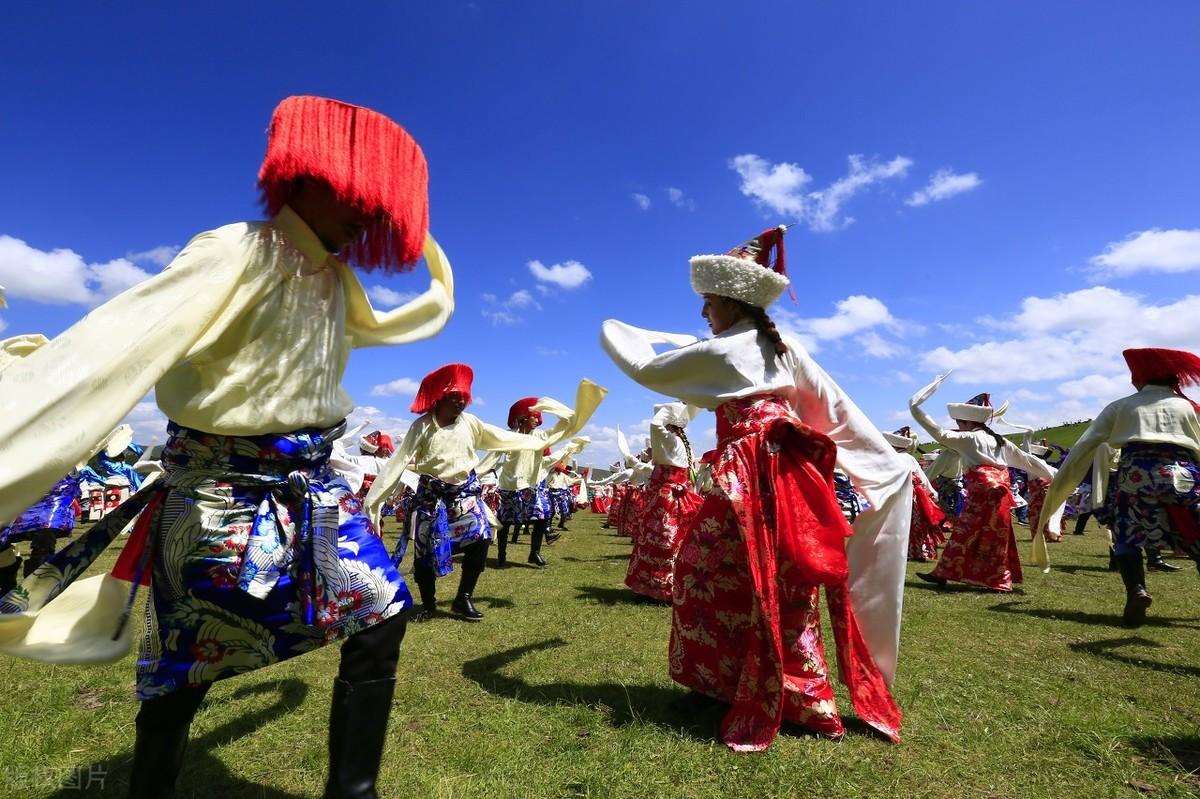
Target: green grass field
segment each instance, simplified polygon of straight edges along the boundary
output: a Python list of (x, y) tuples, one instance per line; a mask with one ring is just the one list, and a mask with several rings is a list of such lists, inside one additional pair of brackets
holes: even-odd
[[(900, 673), (894, 690), (906, 716), (901, 745), (889, 745), (850, 718), (845, 740), (831, 741), (786, 728), (769, 752), (759, 755), (732, 755), (714, 738), (720, 711), (694, 715), (672, 703), (684, 692), (667, 678), (666, 654), (670, 609), (636, 602), (622, 584), (630, 542), (600, 528), (600, 516), (577, 516), (569, 536), (546, 551), (552, 568), (488, 569), (476, 594), (486, 621), (472, 625), (446, 617), (408, 628), (380, 786), (384, 797), (989, 797), (1194, 797), (1200, 795), (1200, 583), (1194, 569), (1149, 578), (1155, 600), (1149, 625), (1133, 632), (1118, 626), (1122, 597), (1119, 578), (1106, 570), (1106, 546), (1095, 529), (1050, 549), (1057, 568), (1048, 576), (1034, 571), (1018, 592), (1006, 597), (950, 587), (942, 592), (913, 578), (918, 565), (910, 564)], [(127, 787), (135, 710), (132, 656), (112, 666), (83, 668), (0, 659), (0, 798), (123, 796)], [(183, 797), (317, 797), (324, 780), (326, 716), (338, 651), (332, 648), (216, 685), (197, 718), (179, 793)], [(453, 574), (440, 584), (447, 605), (458, 576)], [(509, 551), (523, 562), (525, 541)], [(1027, 557), (1026, 527), (1016, 527)], [(839, 695), (843, 714), (852, 715), (843, 693)]]

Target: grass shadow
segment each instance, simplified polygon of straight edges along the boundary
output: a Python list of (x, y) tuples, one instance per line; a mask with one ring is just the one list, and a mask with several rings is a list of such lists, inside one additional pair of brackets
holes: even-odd
[(616, 588), (593, 586), (575, 586), (578, 593), (575, 599), (588, 600), (607, 606), (627, 605), (640, 606), (670, 606), (668, 602), (659, 602), (636, 593), (627, 588)]
[(1127, 743), (1143, 757), (1169, 769), (1183, 774), (1185, 779), (1200, 787), (1200, 735), (1139, 737), (1130, 739)]
[(508, 609), (516, 607), (516, 603), (509, 599), (476, 595), (471, 598), (476, 603), (480, 603), (485, 605), (491, 609), (497, 609), (499, 608)]
[[(1071, 609), (1048, 609), (1027, 607), (1022, 603), (1008, 602), (989, 607), (988, 610), (993, 612), (1026, 615), (1031, 617), (1059, 621), (1069, 621), (1082, 624), (1116, 627), (1122, 627), (1122, 619), (1119, 613), (1095, 613)], [(1191, 619), (1181, 618), (1148, 616), (1144, 625), (1150, 627), (1200, 629), (1200, 625), (1189, 623)]]
[(1024, 590), (1016, 586), (1011, 592), (993, 591), (982, 587), (961, 583), (950, 582), (941, 586), (923, 581), (918, 579), (914, 581), (905, 581), (905, 589), (915, 589), (947, 594), (961, 593), (981, 595), (1008, 596), (1024, 596)]
[(1148, 648), (1161, 648), (1159, 643), (1137, 636), (1128, 637), (1088, 642), (1079, 642), (1068, 645), (1073, 651), (1148, 670), (1192, 677), (1200, 677), (1200, 667), (1172, 664), (1168, 664), (1116, 652), (1120, 647), (1137, 646)]
[(1088, 573), (1112, 574), (1115, 580), (1119, 580), (1119, 575), (1115, 572), (1110, 571), (1106, 566), (1097, 566), (1066, 564), (1059, 565), (1056, 564), (1053, 569), (1067, 574)]
[[(222, 699), (207, 699), (205, 705), (210, 707), (225, 701), (244, 699), (257, 694), (277, 693), (274, 703), (224, 723), (219, 727), (189, 741), (183, 768), (178, 781), (177, 796), (253, 796), (265, 799), (300, 799), (299, 795), (252, 783), (234, 775), (215, 754), (215, 750), (252, 733), (266, 724), (291, 712), (303, 702), (310, 688), (300, 679), (288, 679), (277, 682), (245, 686)], [(88, 786), (66, 786), (50, 796), (54, 799), (71, 799), (79, 797), (82, 789), (89, 796), (127, 796), (132, 766), (132, 751), (81, 767), (79, 771), (85, 781), (92, 775)]]
[(567, 556), (560, 559), (566, 562), (585, 563), (612, 561), (626, 561), (630, 558), (628, 554), (619, 553), (591, 558), (583, 558)]
[(498, 652), (465, 662), (461, 673), (489, 693), (539, 705), (556, 706), (564, 704), (603, 709), (611, 726), (621, 727), (631, 724), (655, 724), (670, 728), (698, 741), (716, 742), (719, 722), (725, 711), (725, 706), (719, 703), (691, 703), (686, 701), (688, 694), (680, 690), (656, 686), (623, 685), (618, 683), (587, 684), (563, 682), (535, 685), (520, 678), (504, 675), (500, 671), (531, 653), (567, 646), (563, 639), (554, 638)]

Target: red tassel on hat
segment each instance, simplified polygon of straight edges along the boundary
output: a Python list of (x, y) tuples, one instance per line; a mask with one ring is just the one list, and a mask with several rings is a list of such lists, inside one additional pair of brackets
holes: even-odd
[(1200, 413), (1200, 406), (1181, 392), (1180, 387), (1190, 385), (1200, 385), (1200, 358), (1191, 352), (1161, 348), (1131, 348), (1123, 351), (1123, 355), (1130, 370), (1132, 383), (1139, 385), (1154, 382), (1173, 382), (1176, 394), (1189, 400)]
[(513, 404), (510, 408), (508, 416), (508, 427), (515, 430), (518, 426), (518, 421), (521, 417), (528, 416), (532, 418), (534, 428), (538, 426), (542, 423), (542, 417), (540, 413), (532, 410), (532, 406), (537, 403), (537, 397), (527, 397), (519, 400)]
[(342, 255), (365, 270), (408, 271), (421, 255), (429, 225), (427, 163), (419, 145), (400, 125), (376, 111), (335, 100), (310, 96), (295, 96), (284, 99), (275, 110), (269, 127), (267, 152), (258, 176), (264, 207), (273, 216), (287, 203), (295, 181), (304, 176), (327, 182), (342, 201), (358, 209), (371, 218), (361, 238), (348, 246)]
[(452, 363), (439, 367), (425, 376), (410, 407), (411, 412), (421, 414), (428, 412), (442, 399), (449, 394), (457, 392), (464, 395), (465, 403), (469, 405), (471, 401), (471, 390), (473, 379), (473, 371), (470, 366), (462, 363)]
[[(784, 235), (789, 226), (780, 225), (763, 232), (726, 254), (749, 259), (787, 278)], [(798, 301), (794, 288), (789, 277), (788, 292), (794, 303)]]

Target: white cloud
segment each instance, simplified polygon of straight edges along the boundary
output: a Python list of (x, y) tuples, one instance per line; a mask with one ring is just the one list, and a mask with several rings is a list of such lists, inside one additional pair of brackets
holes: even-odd
[(501, 326), (512, 325), (523, 321), (523, 317), (518, 311), (526, 309), (540, 310), (541, 306), (528, 290), (523, 289), (513, 292), (506, 300), (500, 300), (495, 294), (487, 293), (481, 295), (486, 307), (482, 309), (482, 314), (491, 321), (494, 326)]
[(166, 440), (167, 417), (158, 407), (152, 394), (134, 406), (122, 421), (122, 424), (129, 424), (134, 430), (134, 442), (148, 447), (155, 443), (163, 444)]
[(1200, 269), (1200, 229), (1183, 230), (1177, 229), (1164, 230), (1152, 229), (1129, 235), (1124, 241), (1109, 243), (1102, 254), (1090, 258), (1091, 269), (1096, 277), (1126, 277), (1142, 272), (1181, 273)]
[(370, 396), (406, 396), (415, 395), (420, 386), (420, 382), (411, 378), (404, 377), (386, 383), (377, 385), (372, 388), (370, 392)]
[(98, 304), (151, 276), (126, 258), (120, 258), (104, 263), (89, 263), (71, 249), (39, 250), (16, 238), (0, 234), (0, 285), (4, 285), (10, 298), (19, 298), (46, 304)]
[(875, 328), (882, 328), (899, 337), (918, 331), (920, 327), (894, 317), (884, 303), (876, 298), (863, 295), (853, 295), (835, 303), (835, 312), (832, 316), (820, 318), (802, 318), (783, 307), (772, 312), (781, 331), (796, 338), (810, 352), (819, 352), (820, 341), (831, 341), (858, 334), (856, 341), (870, 357), (889, 358), (905, 352), (904, 347), (881, 336)]
[(977, 173), (973, 172), (957, 174), (948, 169), (943, 168), (934, 172), (926, 186), (912, 194), (906, 201), (907, 205), (915, 207), (923, 206), (931, 202), (940, 201), (977, 188), (982, 182)]
[(368, 427), (364, 429), (364, 433), (378, 429), (392, 437), (398, 447), (413, 420), (409, 418), (391, 416), (377, 407), (373, 406), (357, 406), (347, 418), (347, 430), (352, 430), (363, 422), (369, 422)]
[(649, 210), (651, 206), (651, 199), (648, 195), (641, 193), (633, 193), (631, 196), (636, 206), (643, 211)]
[(144, 251), (136, 252), (128, 252), (125, 257), (129, 261), (152, 264), (161, 268), (167, 266), (176, 256), (182, 248), (175, 245), (161, 245)]
[(695, 211), (695, 200), (689, 197), (680, 189), (676, 187), (666, 187), (666, 191), (669, 201), (673, 206), (691, 211)]
[(791, 217), (804, 222), (814, 231), (827, 232), (847, 226), (854, 221), (852, 217), (843, 217), (840, 210), (854, 195), (878, 182), (905, 176), (913, 161), (901, 155), (883, 163), (857, 155), (848, 156), (848, 174), (823, 189), (808, 191), (813, 178), (798, 164), (784, 162), (774, 164), (755, 154), (741, 154), (730, 160), (729, 165), (741, 178), (740, 191), (761, 207), (780, 215)]
[(372, 285), (367, 290), (368, 296), (385, 308), (396, 308), (418, 297), (419, 292), (401, 292), (382, 285)]
[(592, 275), (589, 269), (578, 261), (571, 260), (546, 266), (538, 260), (531, 260), (527, 265), (532, 275), (539, 281), (552, 284), (563, 289), (575, 289), (591, 279)]
[(958, 349), (941, 346), (922, 354), (921, 365), (929, 374), (956, 369), (950, 380), (958, 384), (968, 383), (998, 392), (1001, 387), (1055, 380), (1051, 390), (1061, 398), (1053, 413), (1067, 414), (1050, 421), (1092, 416), (1106, 402), (1131, 391), (1128, 375), (1121, 353), (1124, 348), (1150, 346), (1191, 349), (1200, 338), (1200, 295), (1189, 295), (1160, 306), (1108, 287), (1099, 286), (1049, 297), (1028, 297), (1022, 301), (1020, 309), (1002, 322), (1011, 337), (974, 343)]

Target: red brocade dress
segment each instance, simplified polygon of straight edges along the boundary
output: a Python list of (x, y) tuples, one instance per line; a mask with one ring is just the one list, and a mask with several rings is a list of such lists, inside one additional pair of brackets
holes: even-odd
[(967, 583), (1002, 592), (1011, 592), (1014, 583), (1022, 583), (1022, 568), (1013, 529), (1011, 511), (1013, 504), (1008, 469), (1002, 466), (977, 465), (964, 473), (966, 496), (961, 516), (952, 522), (952, 534), (932, 575), (937, 578)]
[(613, 486), (611, 499), (606, 518), (605, 525), (611, 528), (616, 528), (622, 504), (628, 487), (627, 484), (617, 484)]
[(852, 533), (833, 494), (833, 470), (838, 449), (832, 440), (803, 423), (780, 397), (758, 395), (724, 402), (716, 411), (719, 456), (712, 470), (713, 486), (681, 544), (675, 567), (673, 620), (669, 654), (669, 673), (680, 684), (732, 705), (721, 725), (722, 740), (735, 751), (760, 751), (770, 746), (785, 719), (831, 737), (842, 736), (844, 729), (836, 705), (822, 639), (818, 589), (824, 586), (837, 648), (838, 668), (859, 717), (893, 741), (898, 741), (902, 715), (861, 635), (849, 595), (845, 539)]
[(908, 559), (915, 561), (931, 561), (937, 558), (939, 547), (946, 542), (942, 527), (945, 520), (945, 514), (918, 474), (914, 472), (913, 479), (913, 506), (908, 553)]
[(658, 463), (654, 468), (645, 494), (646, 498), (624, 583), (634, 592), (659, 601), (671, 601), (672, 595), (674, 563), (682, 535), (689, 528), (703, 501), (693, 488), (688, 468)]
[(645, 506), (645, 486), (629, 483), (626, 488), (617, 518), (616, 527), (619, 535), (627, 537), (634, 537), (638, 535), (642, 511)]

